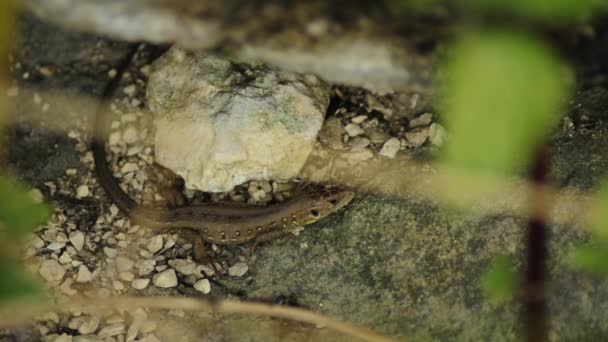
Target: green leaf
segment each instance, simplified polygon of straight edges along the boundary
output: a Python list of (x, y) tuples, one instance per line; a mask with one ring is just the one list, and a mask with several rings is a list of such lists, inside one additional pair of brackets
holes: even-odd
[(567, 263), (573, 268), (577, 270), (592, 273), (603, 275), (608, 275), (608, 248), (602, 246), (586, 245), (576, 247), (568, 256)]
[(483, 276), (482, 279), (482, 290), (487, 299), (492, 303), (496, 305), (500, 305), (505, 303), (512, 299), (515, 291), (516, 281), (516, 276), (512, 268), (510, 258), (504, 254), (495, 258), (489, 268)]
[(50, 215), (51, 211), (49, 207), (45, 205), (36, 203), (33, 199), (26, 191), (24, 187), (4, 177), (0, 177), (0, 238), (6, 238), (12, 240), (16, 240), (21, 238), (46, 221)]
[(569, 90), (568, 70), (560, 64), (555, 56), (540, 42), (526, 35), (510, 32), (496, 31), (472, 34), (456, 45), (443, 69), (446, 80), (445, 96), (443, 109), (450, 138), (443, 155), (444, 161), (459, 168), (502, 174), (510, 174), (527, 166), (532, 157), (559, 119), (561, 107), (568, 98)]
[(577, 21), (586, 20), (598, 11), (607, 9), (605, 0), (579, 0), (575, 1), (571, 0), (467, 0), (466, 4), (472, 9), (491, 11), (502, 13), (508, 12), (522, 16), (545, 20), (558, 21)]
[(601, 184), (598, 192), (595, 196), (591, 206), (587, 214), (587, 223), (590, 230), (596, 239), (608, 247), (608, 179), (604, 179)]
[(0, 259), (0, 273), (3, 277), (0, 277), (0, 303), (3, 303), (15, 301), (39, 301), (44, 298), (42, 287), (34, 277), (25, 272), (24, 268), (15, 263), (9, 261), (5, 259)]

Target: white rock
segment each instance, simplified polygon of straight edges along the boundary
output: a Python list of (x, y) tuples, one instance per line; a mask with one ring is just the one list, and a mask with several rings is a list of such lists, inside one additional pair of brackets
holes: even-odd
[(210, 283), (208, 279), (199, 279), (193, 286), (194, 288), (204, 294), (206, 294), (210, 293), (211, 287), (210, 288)]
[(178, 272), (181, 274), (186, 275), (198, 275), (197, 268), (197, 264), (193, 261), (189, 259), (173, 259), (168, 262), (168, 264)]
[(90, 191), (88, 186), (86, 185), (81, 185), (77, 188), (76, 193), (76, 197), (78, 198), (82, 198), (87, 197), (90, 195)]
[(78, 332), (83, 335), (86, 335), (94, 333), (98, 328), (100, 323), (100, 318), (95, 316), (89, 316), (85, 318), (84, 318), (82, 322), (78, 328)]
[(405, 133), (405, 136), (408, 142), (414, 147), (418, 147), (423, 145), (426, 141), (428, 137), (429, 133), (429, 129), (426, 127), (419, 127)]
[(432, 121), (432, 113), (424, 113), (411, 120), (409, 123), (410, 128), (413, 128), (421, 126), (428, 126)]
[(44, 199), (44, 196), (40, 190), (36, 188), (33, 188), (28, 194), (33, 201), (38, 204), (43, 203)]
[(124, 272), (120, 272), (119, 275), (120, 280), (130, 282), (134, 280), (135, 276), (133, 272), (126, 271)]
[(379, 153), (379, 154), (389, 158), (394, 158), (399, 150), (401, 145), (401, 143), (399, 139), (395, 138), (391, 138), (385, 142), (382, 148)]
[(246, 274), (248, 270), (248, 266), (247, 264), (242, 262), (238, 262), (229, 268), (228, 272), (230, 276), (241, 277), (245, 274)]
[(117, 255), (117, 250), (113, 248), (108, 247), (104, 247), (103, 250), (105, 255), (109, 258), (115, 258)]
[(445, 130), (441, 125), (437, 123), (434, 123), (430, 125), (429, 130), (429, 141), (430, 141), (432, 145), (439, 146), (439, 147), (443, 145), (445, 141), (447, 135)]
[(127, 143), (133, 143), (137, 141), (138, 139), (137, 132), (136, 128), (130, 125), (124, 130), (122, 138)]
[(131, 284), (134, 289), (140, 290), (144, 289), (149, 285), (150, 281), (150, 279), (142, 278), (137, 278), (139, 279), (134, 279)]
[(58, 260), (61, 264), (65, 265), (68, 264), (72, 262), (72, 259), (68, 253), (64, 251), (61, 255)]
[(39, 273), (46, 281), (51, 282), (60, 282), (63, 278), (65, 274), (65, 269), (58, 261), (51, 259), (47, 260), (44, 260), (41, 264), (39, 268)]
[(229, 61), (211, 57), (204, 53), (186, 54), (177, 48), (173, 48), (155, 63), (147, 86), (147, 98), (150, 109), (156, 113), (155, 157), (158, 162), (174, 171), (185, 179), (187, 187), (214, 192), (229, 191), (236, 185), (252, 179), (289, 179), (298, 175), (313, 147), (323, 122), (330, 95), (328, 84), (315, 77), (295, 74), (264, 67), (241, 65), (244, 73), (235, 69)]
[(127, 257), (123, 256), (118, 256), (115, 260), (116, 267), (119, 272), (124, 272), (129, 271), (133, 268), (134, 264), (132, 260)]
[(169, 268), (155, 275), (154, 274), (153, 281), (154, 285), (161, 288), (169, 288), (177, 286), (178, 282), (176, 274), (174, 269)]
[(135, 266), (138, 271), (138, 275), (140, 276), (144, 276), (149, 274), (154, 271), (155, 265), (156, 265), (156, 261), (151, 259), (147, 259), (145, 260), (141, 260), (137, 262)]
[(75, 281), (81, 283), (85, 283), (90, 281), (92, 277), (90, 270), (84, 265), (80, 265), (78, 271)]
[(47, 247), (47, 249), (54, 251), (60, 250), (64, 248), (65, 247), (65, 243), (61, 242), (51, 242)]
[(85, 236), (84, 235), (81, 231), (75, 231), (77, 232), (72, 232), (70, 235), (69, 240), (72, 245), (77, 251), (81, 251), (84, 245)]
[(155, 253), (159, 252), (163, 247), (163, 236), (161, 235), (156, 235), (149, 240), (146, 246), (147, 250), (154, 254)]
[(107, 325), (101, 329), (97, 335), (100, 337), (104, 338), (119, 335), (125, 333), (125, 324), (123, 323), (115, 323)]
[(351, 137), (354, 137), (360, 135), (364, 133), (364, 130), (358, 125), (353, 123), (349, 123), (345, 128), (346, 133)]
[(353, 117), (351, 120), (351, 122), (358, 125), (359, 124), (360, 124), (368, 118), (367, 115), (360, 115)]

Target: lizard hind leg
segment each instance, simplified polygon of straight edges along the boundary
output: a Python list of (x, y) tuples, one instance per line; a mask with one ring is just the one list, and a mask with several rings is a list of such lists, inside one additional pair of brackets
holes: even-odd
[(209, 264), (217, 271), (215, 266), (208, 254), (207, 254), (205, 246), (205, 242), (199, 232), (189, 229), (182, 229), (179, 233), (183, 238), (192, 243), (193, 257), (196, 262), (203, 264)]

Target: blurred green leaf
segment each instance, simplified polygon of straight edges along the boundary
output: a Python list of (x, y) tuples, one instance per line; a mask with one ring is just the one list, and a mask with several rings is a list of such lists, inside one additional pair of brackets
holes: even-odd
[(470, 170), (487, 171), (500, 174), (511, 173), (526, 166), (535, 152), (559, 119), (561, 106), (568, 98), (569, 91), (567, 70), (544, 45), (528, 36), (509, 32), (496, 31), (472, 34), (456, 45), (444, 68), (446, 80), (444, 107), (447, 129), (450, 133), (450, 143), (445, 146), (444, 160), (452, 165)]
[(499, 13), (505, 13), (505, 11), (522, 16), (554, 21), (577, 21), (586, 20), (593, 14), (597, 14), (597, 11), (606, 9), (606, 1), (602, 0), (580, 0), (576, 1), (568, 0), (466, 0), (465, 3), (469, 8), (477, 10), (493, 11)]
[(51, 211), (49, 207), (43, 204), (36, 204), (24, 187), (5, 177), (0, 177), (0, 238), (6, 238), (12, 240), (16, 240), (21, 238), (45, 222), (49, 218)]
[(482, 290), (487, 299), (493, 304), (498, 305), (505, 303), (512, 299), (515, 291), (516, 283), (516, 275), (513, 271), (510, 258), (504, 254), (495, 258), (489, 268), (483, 276), (482, 279)]
[(591, 206), (587, 214), (587, 223), (591, 232), (593, 233), (595, 238), (596, 238), (606, 246), (608, 246), (608, 179), (604, 179), (600, 187), (598, 192), (595, 196)]
[(608, 248), (601, 246), (595, 246), (588, 245), (576, 247), (568, 256), (567, 262), (574, 269), (581, 271), (604, 275), (608, 275)]
[(35, 301), (39, 301), (44, 298), (44, 293), (40, 284), (34, 277), (26, 273), (25, 272), (23, 267), (13, 262), (0, 258), (0, 273), (3, 277), (0, 277), (0, 303), (4, 303), (10, 301), (22, 300)]

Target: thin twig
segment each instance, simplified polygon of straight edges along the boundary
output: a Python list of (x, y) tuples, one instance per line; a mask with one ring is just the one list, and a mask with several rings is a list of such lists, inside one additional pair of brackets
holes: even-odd
[[(308, 323), (340, 332), (365, 341), (384, 342), (395, 342), (392, 338), (379, 334), (368, 329), (303, 309), (284, 306), (261, 303), (226, 300), (210, 300), (203, 298), (165, 297), (117, 297), (113, 298), (93, 299), (76, 299), (66, 305), (58, 306), (52, 309), (63, 311), (91, 307), (97, 310), (104, 308), (115, 309), (138, 308), (143, 307), (159, 309), (179, 309), (191, 311), (207, 311), (219, 313), (234, 313), (259, 315), (293, 320)], [(0, 321), (0, 328), (10, 328), (6, 321)], [(18, 322), (9, 322), (14, 325)]]

